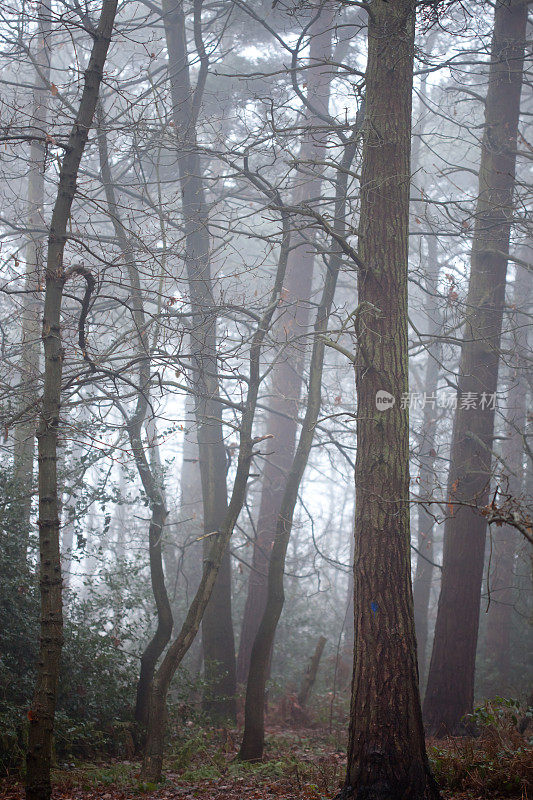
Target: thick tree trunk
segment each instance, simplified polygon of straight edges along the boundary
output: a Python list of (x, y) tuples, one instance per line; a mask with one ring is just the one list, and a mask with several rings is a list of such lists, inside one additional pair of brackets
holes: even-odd
[[(228, 507), (226, 480), (226, 455), (222, 429), (216, 344), (216, 306), (212, 292), (210, 253), (209, 217), (205, 196), (202, 167), (196, 140), (196, 122), (201, 99), (191, 87), (186, 38), (185, 17), (182, 0), (163, 0), (162, 9), (169, 60), (169, 71), (174, 120), (178, 139), (178, 165), (186, 243), (185, 261), (189, 282), (190, 303), (193, 314), (191, 329), (191, 348), (192, 352), (191, 381), (195, 397), (205, 534), (211, 534), (221, 530)], [(231, 612), (231, 564), (229, 550), (224, 555), (202, 623), (202, 630), (206, 679), (213, 687), (212, 696), (206, 698), (205, 709), (212, 717), (220, 719), (236, 719), (236, 670), (234, 636)], [(201, 2), (195, 12), (201, 15)], [(201, 20), (197, 15), (196, 22), (201, 26)]]
[[(362, 175), (359, 235), (360, 266), (358, 279), (359, 303), (354, 327), (358, 342), (357, 370), (357, 437), (354, 584), (355, 648), (346, 781), (343, 798), (438, 798), (426, 756), (419, 696), (415, 632), (411, 585), (409, 516), (409, 414), (399, 401), (408, 388), (407, 307), (411, 119), (411, 100), (413, 75), (415, 8), (414, 0), (376, 1), (372, 3), (368, 34), (369, 46), (366, 80), (366, 112)], [(376, 403), (381, 390), (394, 397), (394, 405), (383, 408)]]
[[(37, 416), (35, 402), (38, 391), (40, 348), (40, 327), (42, 308), (38, 295), (40, 279), (44, 276), (44, 254), (46, 235), (39, 232), (45, 230), (44, 209), (45, 177), (45, 162), (46, 154), (44, 142), (35, 140), (30, 144), (30, 161), (28, 177), (28, 220), (29, 238), (26, 246), (25, 261), (25, 279), (21, 313), (22, 330), (20, 376), (23, 389), (20, 395), (22, 418), (15, 430), (14, 457), (14, 476), (19, 488), (21, 500), (19, 508), (22, 528), (25, 534), (25, 540), (21, 547), (21, 561), (25, 560), (30, 526), (35, 446), (36, 420)], [(38, 22), (37, 47), (34, 58), (39, 70), (35, 76), (35, 87), (33, 95), (32, 125), (37, 136), (42, 137), (46, 129), (47, 117), (47, 99), (49, 95), (51, 19), (50, 0), (44, 0), (38, 7)]]
[[(487, 504), (491, 478), (491, 460), (495, 412), (490, 400), (497, 388), (500, 342), (506, 283), (507, 257), (512, 217), (517, 135), (523, 67), (527, 4), (524, 0), (500, 0), (496, 4), (479, 178), (479, 190), (471, 260), (471, 267), (458, 386), (458, 405), (454, 421), (448, 489), (448, 517), (445, 524), (442, 583), (424, 709), (427, 730), (434, 734), (455, 733), (463, 729), (462, 718), (472, 710), (481, 587), (485, 552), (486, 522), (479, 510)], [(477, 408), (463, 407), (462, 396), (469, 391), (477, 398)]]
[[(284, 294), (289, 305), (276, 329), (286, 343), (273, 368), (271, 379), (271, 408), (266, 420), (265, 429), (273, 435), (272, 452), (265, 465), (257, 530), (241, 632), (237, 665), (237, 681), (244, 684), (248, 676), (252, 646), (266, 605), (268, 578), (268, 565), (287, 477), (294, 457), (306, 350), (306, 336), (309, 332), (309, 305), (312, 289), (315, 252), (313, 244), (314, 234), (304, 220), (304, 230), (294, 236), (295, 246), (289, 257)], [(315, 202), (320, 197), (322, 180), (321, 169), (312, 164), (322, 158), (325, 146), (324, 122), (319, 115), (328, 115), (330, 88), (335, 69), (328, 65), (332, 48), (333, 12), (329, 8), (323, 10), (310, 27), (310, 44), (309, 67), (306, 71), (307, 93), (313, 108), (305, 112), (305, 127), (299, 157), (301, 164), (294, 194), (294, 205)]]
[(50, 773), (57, 688), (62, 641), (62, 581), (59, 536), (59, 504), (57, 478), (57, 444), (60, 409), (63, 354), (61, 338), (61, 305), (64, 285), (69, 275), (64, 269), (63, 259), (67, 236), (67, 227), (76, 190), (77, 175), (94, 115), (117, 7), (117, 0), (104, 0), (84, 83), (78, 113), (70, 134), (67, 148), (60, 169), (58, 190), (49, 232), (46, 271), (46, 284), (42, 334), (45, 358), (44, 386), (38, 433), (40, 578), (41, 606), (41, 632), (35, 691), (29, 714), (30, 720), (26, 772), (26, 797), (30, 800), (49, 800), (51, 793)]
[[(506, 696), (512, 689), (509, 682), (511, 661), (511, 630), (517, 586), (515, 565), (517, 548), (519, 543), (517, 530), (505, 524), (501, 528), (494, 526), (491, 532), (492, 540), (491, 562), (489, 566), (488, 583), (490, 595), (485, 645), (486, 659), (490, 666), (489, 693), (495, 695)], [(527, 351), (527, 336), (531, 278), (527, 271), (517, 266), (517, 273), (515, 278), (513, 305), (515, 310), (512, 314), (516, 332), (512, 342), (515, 365), (508, 376), (509, 384), (507, 398), (505, 438), (502, 447), (503, 473), (500, 479), (502, 492), (518, 499), (522, 496), (524, 479), (524, 445), (523, 438), (526, 422), (526, 406), (527, 388), (523, 373), (527, 366), (522, 360)]]

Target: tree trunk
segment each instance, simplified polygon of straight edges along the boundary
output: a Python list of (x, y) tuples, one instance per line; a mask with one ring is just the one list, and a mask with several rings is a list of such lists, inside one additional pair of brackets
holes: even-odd
[[(509, 683), (511, 660), (511, 631), (516, 591), (516, 578), (515, 567), (518, 538), (517, 530), (508, 525), (492, 528), (492, 553), (488, 573), (488, 583), (490, 592), (485, 647), (486, 658), (490, 666), (489, 693), (493, 695), (507, 696), (512, 688)], [(513, 318), (515, 333), (512, 343), (516, 367), (510, 371), (507, 398), (505, 438), (502, 447), (503, 474), (500, 480), (502, 491), (517, 499), (522, 496), (524, 473), (523, 458), (524, 454), (523, 437), (525, 431), (527, 386), (524, 380), (524, 370), (528, 368), (523, 359), (527, 351), (527, 339), (530, 287), (531, 279), (527, 271), (518, 266), (514, 284)]]
[[(28, 177), (28, 220), (29, 238), (26, 246), (25, 261), (25, 279), (21, 313), (22, 329), (20, 376), (23, 387), (20, 404), (23, 416), (15, 430), (14, 457), (14, 477), (19, 487), (21, 500), (19, 509), (22, 529), (26, 538), (21, 546), (21, 562), (25, 561), (30, 525), (35, 447), (36, 411), (35, 400), (38, 393), (40, 346), (40, 327), (41, 305), (38, 294), (40, 281), (44, 272), (44, 254), (45, 234), (39, 231), (45, 229), (44, 209), (46, 149), (43, 142), (35, 140), (30, 144), (30, 163)], [(38, 7), (37, 47), (34, 58), (39, 70), (35, 75), (35, 87), (33, 95), (32, 125), (37, 136), (42, 137), (47, 125), (47, 98), (49, 94), (51, 17), (50, 0), (44, 0)]]
[[(434, 495), (437, 482), (435, 472), (437, 419), (438, 411), (428, 401), (423, 410), (421, 428), (418, 435), (417, 452), (420, 468), (418, 498), (418, 509), (417, 557), (413, 588), (415, 627), (417, 642), (419, 681), (421, 689), (425, 678), (428, 643), (428, 615), (433, 581), (434, 557), (434, 521), (431, 511), (431, 499)], [(441, 332), (443, 320), (439, 302), (438, 282), (439, 278), (438, 243), (434, 233), (430, 232), (424, 236), (427, 247), (425, 277), (424, 319), (426, 320), (427, 354), (423, 388), (428, 397), (435, 396), (438, 386), (442, 346), (438, 337)], [(427, 120), (426, 107), (428, 74), (423, 74), (420, 85), (421, 117), (413, 134), (411, 171), (414, 176), (419, 175), (422, 142)], [(419, 218), (426, 219), (431, 227), (431, 221), (427, 216), (424, 187), (420, 186), (420, 199), (411, 204), (411, 221), (420, 222)], [(431, 54), (437, 32), (432, 29), (424, 42), (424, 51)]]
[(30, 800), (49, 800), (51, 793), (50, 773), (57, 688), (62, 642), (62, 581), (59, 536), (59, 504), (57, 478), (57, 443), (60, 411), (63, 352), (61, 340), (61, 307), (64, 284), (73, 272), (67, 273), (64, 269), (63, 259), (67, 236), (67, 227), (76, 190), (77, 175), (93, 119), (116, 12), (117, 0), (104, 0), (87, 70), (79, 108), (60, 169), (58, 190), (49, 232), (46, 271), (46, 284), (42, 334), (45, 358), (44, 386), (38, 433), (40, 578), (41, 608), (41, 633), (35, 690), (30, 712), (29, 738), (26, 766), (26, 797)]
[[(169, 69), (174, 121), (178, 138), (178, 165), (186, 243), (185, 260), (189, 283), (190, 302), (193, 316), (190, 332), (192, 353), (191, 378), (195, 399), (204, 517), (204, 532), (208, 535), (221, 530), (228, 507), (226, 480), (226, 454), (222, 429), (216, 342), (216, 307), (212, 291), (210, 252), (209, 217), (205, 196), (202, 167), (196, 140), (196, 121), (202, 97), (191, 86), (187, 49), (185, 18), (182, 0), (163, 0), (162, 9), (169, 60)], [(205, 709), (212, 717), (220, 720), (236, 718), (236, 671), (234, 637), (231, 609), (231, 564), (229, 550), (224, 555), (202, 623), (205, 668), (207, 681), (216, 688), (216, 696), (206, 698)], [(201, 19), (197, 16), (196, 20), (201, 28)]]
[[(374, 0), (369, 20), (366, 83), (366, 112), (361, 189), (359, 243), (358, 308), (355, 321), (358, 350), (356, 374), (357, 392), (357, 434), (354, 583), (355, 648), (346, 781), (342, 798), (438, 798), (426, 756), (419, 695), (410, 562), (409, 501), (409, 413), (399, 400), (408, 389), (407, 308), (411, 119), (415, 21), (414, 0), (398, 0), (394, 3)], [(381, 408), (377, 402), (380, 391), (391, 394), (395, 404)]]
[(204, 561), (201, 581), (179, 633), (168, 649), (154, 679), (151, 693), (146, 746), (141, 773), (144, 779), (159, 780), (161, 776), (163, 759), (164, 732), (166, 724), (166, 699), (172, 678), (196, 636), (212, 592), (220, 566), (245, 499), (251, 462), (257, 451), (253, 449), (263, 437), (256, 439), (252, 435), (259, 389), (261, 382), (261, 358), (264, 339), (271, 326), (274, 313), (280, 302), (288, 257), (290, 241), (290, 232), (287, 212), (281, 211), (283, 228), (278, 267), (269, 302), (258, 322), (250, 346), (248, 387), (239, 430), (239, 446), (236, 472), (227, 512), (217, 535), (210, 537), (211, 547)]
[(306, 670), (298, 696), (298, 703), (303, 710), (309, 698), (312, 689), (316, 680), (318, 669), (325, 645), (327, 641), (326, 637), (320, 636), (313, 655)]
[(163, 502), (153, 502), (149, 531), (150, 568), (152, 588), (156, 604), (158, 624), (155, 633), (142, 653), (140, 671), (136, 694), (135, 719), (143, 724), (148, 724), (148, 715), (150, 690), (157, 662), (170, 639), (173, 625), (172, 613), (166, 590), (162, 565), (161, 549), (162, 533), (167, 513)]
[(180, 497), (177, 520), (168, 526), (172, 532), (167, 538), (164, 549), (165, 572), (174, 616), (177, 620), (177, 585), (180, 580), (187, 607), (197, 590), (201, 578), (202, 568), (202, 544), (203, 524), (202, 495), (198, 447), (194, 418), (194, 398), (189, 394), (185, 400), (185, 416), (182, 464), (180, 472)]
[[(250, 572), (241, 632), (237, 665), (237, 681), (244, 684), (248, 676), (252, 646), (266, 605), (268, 578), (268, 565), (287, 477), (294, 457), (306, 350), (306, 336), (309, 332), (309, 301), (311, 296), (315, 253), (313, 244), (314, 232), (304, 226), (304, 232), (295, 236), (296, 245), (289, 256), (284, 295), (290, 305), (276, 329), (286, 343), (273, 368), (271, 379), (271, 407), (266, 420), (265, 429), (273, 435), (272, 446), (273, 452), (266, 461), (263, 476), (261, 501), (257, 525), (257, 538), (254, 544), (252, 568)], [(335, 71), (327, 64), (330, 59), (334, 12), (329, 9), (323, 10), (310, 27), (310, 44), (309, 67), (305, 73), (308, 86), (307, 93), (313, 107), (305, 112), (305, 127), (300, 154), (299, 184), (294, 191), (294, 204), (315, 202), (321, 195), (322, 170), (312, 164), (323, 157), (327, 134), (320, 130), (324, 123), (319, 114), (328, 115), (330, 87)]]
[[(428, 645), (428, 612), (433, 580), (434, 558), (434, 518), (431, 511), (431, 499), (434, 495), (437, 481), (435, 474), (437, 419), (438, 410), (429, 402), (424, 405), (421, 431), (419, 436), (418, 453), (420, 464), (420, 479), (418, 495), (418, 527), (416, 568), (413, 586), (415, 628), (417, 640), (418, 665), (420, 684), (422, 684), (426, 670), (426, 661)], [(442, 348), (438, 338), (442, 325), (442, 320), (438, 305), (438, 285), (439, 269), (437, 253), (437, 241), (435, 236), (428, 236), (427, 240), (428, 246), (428, 262), (426, 283), (427, 299), (425, 305), (425, 311), (428, 322), (428, 334), (431, 338), (427, 348), (427, 360), (425, 372), (424, 389), (428, 396), (435, 396), (437, 390), (440, 367), (440, 356)]]
[(512, 218), (517, 138), (528, 4), (522, 0), (499, 0), (496, 5), (479, 179), (479, 189), (471, 259), (471, 267), (458, 386), (458, 406), (455, 414), (447, 495), (449, 512), (445, 525), (442, 582), (424, 709), (427, 730), (436, 735), (444, 733), (452, 734), (463, 730), (462, 718), (472, 710), (474, 695), (474, 680), (481, 588), (485, 552), (486, 522), (479, 510), (486, 506), (490, 489), (494, 418), (494, 409), (490, 402), (484, 407), (462, 407), (461, 398), (468, 391), (479, 400), (493, 397), (497, 387), (500, 342), (506, 283), (507, 257)]
[[(157, 431), (154, 419), (147, 419), (151, 376), (150, 347), (146, 331), (146, 322), (140, 276), (135, 257), (135, 251), (122, 222), (120, 210), (116, 197), (108, 150), (102, 106), (98, 107), (98, 142), (102, 182), (104, 186), (109, 216), (112, 222), (118, 244), (129, 275), (138, 364), (138, 388), (135, 412), (129, 420), (123, 412), (132, 452), (139, 476), (150, 507), (151, 517), (149, 525), (148, 540), (151, 585), (157, 612), (157, 627), (141, 656), (140, 663), (140, 673), (136, 691), (135, 719), (142, 724), (147, 724), (150, 689), (156, 665), (171, 637), (173, 625), (173, 618), (164, 578), (162, 547), (164, 527), (168, 515), (160, 460), (157, 442)], [(152, 460), (148, 460), (142, 438), (144, 425), (151, 443)]]
[(329, 317), (342, 261), (339, 243), (344, 237), (346, 230), (345, 210), (348, 173), (354, 157), (360, 130), (361, 120), (358, 115), (351, 138), (346, 145), (340, 167), (337, 173), (335, 192), (334, 245), (330, 256), (321, 299), (314, 326), (313, 347), (311, 356), (307, 407), (291, 469), (286, 478), (284, 494), (278, 515), (275, 535), (270, 556), (266, 606), (252, 647), (245, 702), (245, 725), (238, 758), (248, 761), (258, 761), (262, 759), (264, 746), (264, 724), (265, 688), (269, 672), (271, 652), (279, 619), (284, 605), (284, 571), (286, 554), (292, 527), (292, 522), (300, 485), (313, 441), (315, 427), (321, 404), (321, 388), (324, 353)]

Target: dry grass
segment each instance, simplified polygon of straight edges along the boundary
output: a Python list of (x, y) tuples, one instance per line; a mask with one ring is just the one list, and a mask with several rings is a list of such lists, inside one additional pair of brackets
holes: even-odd
[(453, 738), (428, 742), (428, 753), (437, 781), (442, 788), (450, 792), (466, 792), (477, 797), (515, 797), (526, 798), (531, 796), (533, 784), (533, 749), (532, 742), (518, 732), (516, 725), (505, 716), (493, 724), (484, 726), (480, 735), (474, 738)]

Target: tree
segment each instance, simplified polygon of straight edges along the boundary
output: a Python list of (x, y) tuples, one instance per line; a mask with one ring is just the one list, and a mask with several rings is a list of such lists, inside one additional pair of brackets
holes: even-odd
[(22, 347), (20, 369), (22, 383), (26, 386), (21, 396), (21, 407), (22, 420), (17, 426), (15, 432), (14, 462), (15, 478), (25, 488), (21, 504), (21, 517), (29, 534), (34, 469), (36, 416), (35, 399), (38, 392), (37, 380), (39, 376), (39, 326), (41, 309), (37, 293), (43, 271), (44, 239), (42, 232), (44, 228), (44, 181), (46, 153), (44, 140), (47, 120), (47, 93), (49, 89), (51, 15), (50, 4), (47, 0), (39, 4), (38, 15), (37, 50), (33, 57), (35, 62), (35, 88), (33, 94), (32, 124), (34, 137), (30, 144), (30, 166), (28, 178), (28, 228), (29, 234), (25, 256), (25, 294), (22, 301)]
[(348, 178), (359, 140), (365, 106), (362, 102), (352, 126), (351, 136), (345, 139), (341, 158), (335, 174), (335, 199), (334, 222), (332, 227), (326, 218), (306, 205), (292, 208), (293, 212), (310, 215), (331, 237), (331, 248), (320, 302), (315, 319), (313, 342), (310, 364), (308, 394), (305, 413), (298, 442), (291, 467), (286, 477), (285, 487), (278, 513), (274, 538), (269, 561), (267, 594), (264, 612), (252, 647), (245, 702), (245, 723), (239, 755), (240, 760), (257, 761), (263, 757), (265, 692), (269, 672), (270, 658), (278, 623), (284, 606), (284, 579), (285, 563), (301, 481), (308, 461), (322, 400), (322, 382), (325, 350), (328, 345), (338, 349), (338, 344), (327, 338), (328, 326), (344, 252), (355, 256), (347, 240), (346, 205)]
[[(98, 26), (92, 33), (94, 41), (77, 114), (60, 168), (57, 195), (49, 230), (46, 266), (46, 282), (42, 332), (45, 358), (44, 385), (38, 432), (39, 494), (40, 591), (41, 595), (41, 627), (39, 657), (34, 695), (31, 707), (27, 758), (26, 797), (30, 800), (49, 800), (51, 793), (50, 775), (54, 721), (62, 640), (62, 582), (59, 535), (59, 509), (57, 470), (57, 448), (60, 413), (63, 353), (61, 342), (61, 306), (64, 287), (68, 279), (81, 273), (87, 284), (86, 311), (94, 280), (88, 271), (78, 268), (64, 269), (64, 252), (68, 236), (67, 228), (75, 195), (78, 172), (94, 116), (117, 8), (117, 0), (104, 0)], [(85, 319), (82, 311), (79, 327), (82, 331)]]
[[(316, 232), (303, 220), (303, 232), (295, 232), (296, 243), (290, 254), (285, 285), (285, 295), (291, 306), (277, 324), (288, 344), (274, 363), (271, 376), (272, 408), (264, 425), (273, 436), (273, 452), (265, 465), (257, 529), (242, 625), (237, 664), (237, 677), (241, 684), (247, 680), (253, 643), (265, 608), (268, 586), (268, 565), (286, 481), (294, 455), (306, 352), (306, 341), (309, 331), (309, 309), (312, 290)], [(294, 204), (316, 203), (321, 193), (322, 171), (318, 165), (325, 156), (324, 120), (328, 120), (330, 87), (334, 72), (327, 62), (332, 58), (331, 47), (333, 12), (322, 5), (313, 10), (313, 17), (309, 26), (310, 48), (308, 68), (305, 73), (310, 104), (304, 111), (302, 142), (299, 159), (301, 165), (294, 194)]]
[[(223, 559), (245, 500), (252, 459), (261, 452), (254, 449), (257, 444), (270, 436), (252, 437), (259, 389), (262, 381), (261, 368), (262, 346), (271, 326), (274, 314), (280, 302), (290, 247), (290, 228), (288, 215), (282, 206), (280, 211), (282, 234), (276, 273), (266, 306), (261, 315), (254, 315), (256, 323), (249, 350), (247, 389), (239, 430), (239, 441), (237, 465), (232, 491), (225, 516), (215, 536), (210, 537), (209, 549), (205, 558), (200, 583), (178, 634), (168, 649), (152, 681), (150, 696), (146, 744), (141, 773), (147, 780), (160, 780), (162, 771), (164, 742), (166, 729), (166, 700), (172, 678), (195, 638), (212, 594)], [(266, 188), (264, 190), (272, 204), (279, 208), (279, 194)]]
[[(428, 647), (428, 613), (433, 577), (435, 548), (433, 542), (435, 521), (431, 508), (431, 500), (434, 496), (436, 483), (435, 474), (437, 418), (438, 412), (431, 403), (427, 403), (423, 410), (423, 415), (419, 437), (419, 459), (420, 463), (417, 553), (416, 568), (413, 585), (415, 624), (417, 643), (419, 678), (422, 683), (426, 670), (426, 655)], [(427, 297), (425, 310), (429, 325), (428, 336), (431, 337), (427, 347), (427, 359), (424, 380), (424, 386), (428, 396), (435, 396), (437, 391), (442, 347), (438, 337), (442, 326), (441, 314), (438, 305), (438, 288), (439, 266), (437, 251), (437, 242), (435, 236), (427, 236), (428, 248), (427, 254), (428, 262), (426, 284)]]
[[(157, 612), (157, 627), (141, 656), (141, 665), (136, 697), (135, 720), (146, 725), (148, 718), (148, 709), (150, 689), (156, 665), (171, 637), (173, 625), (173, 617), (165, 583), (162, 552), (164, 527), (168, 514), (161, 466), (158, 462), (157, 434), (155, 430), (150, 452), (156, 455), (149, 459), (143, 441), (143, 429), (147, 422), (150, 401), (151, 367), (151, 349), (141, 287), (141, 281), (134, 250), (122, 221), (114, 184), (108, 149), (101, 104), (98, 109), (98, 142), (101, 174), (110, 217), (121, 252), (128, 271), (137, 344), (138, 382), (135, 410), (130, 416), (117, 398), (117, 404), (123, 417), (132, 452), (142, 486), (149, 503), (151, 514), (148, 535), (151, 584)], [(152, 428), (156, 424), (152, 418)]]
[(512, 221), (517, 138), (524, 59), (524, 46), (528, 4), (522, 0), (498, 0), (495, 10), (479, 176), (479, 187), (471, 259), (471, 266), (458, 385), (458, 404), (454, 421), (447, 498), (449, 512), (445, 524), (442, 581), (430, 668), (424, 706), (424, 716), (428, 730), (433, 733), (455, 733), (463, 729), (463, 716), (472, 711), (480, 597), (485, 552), (486, 520), (480, 511), (487, 505), (490, 491), (494, 422), (494, 404), (489, 401), (477, 408), (461, 402), (463, 397), (492, 398), (497, 390), (500, 343), (505, 294), (509, 244)]
[[(415, 3), (409, 0), (392, 3), (376, 0), (369, 8), (366, 102), (359, 230), (358, 308), (355, 315), (357, 411), (356, 497), (354, 579), (355, 646), (346, 780), (341, 798), (438, 798), (426, 755), (419, 694), (410, 565), (408, 411), (400, 400), (408, 390), (407, 305), (411, 120), (415, 22)], [(381, 396), (387, 405), (378, 405)]]
[[(509, 525), (492, 528), (492, 556), (488, 568), (488, 613), (485, 646), (486, 657), (493, 669), (490, 681), (494, 694), (507, 695), (506, 690), (511, 690), (510, 674), (511, 668), (511, 634), (515, 601), (517, 592), (516, 559), (518, 544), (518, 532)], [(515, 329), (512, 345), (514, 363), (508, 366), (508, 385), (504, 435), (501, 451), (502, 465), (498, 481), (504, 494), (519, 500), (523, 493), (524, 465), (524, 442), (527, 390), (524, 378), (525, 367), (524, 358), (527, 351), (527, 318), (530, 302), (530, 278), (526, 271), (517, 265), (513, 289), (510, 314), (514, 317)]]
[[(203, 504), (204, 531), (207, 536), (221, 529), (227, 511), (226, 454), (221, 418), (216, 337), (216, 313), (211, 274), (209, 220), (196, 128), (209, 62), (202, 40), (201, 27), (202, 2), (196, 2), (194, 9), (195, 40), (201, 65), (196, 87), (192, 88), (188, 56), (184, 9), (181, 0), (162, 0), (162, 10), (169, 60), (169, 75), (174, 119), (178, 138), (178, 175), (182, 192), (182, 209), (186, 241), (186, 263), (193, 320), (191, 330), (191, 382), (194, 388)], [(209, 603), (202, 621), (202, 636), (205, 670), (208, 683), (217, 687), (217, 697), (205, 699), (204, 708), (217, 719), (235, 718), (236, 668), (234, 638), (231, 610), (231, 564), (229, 550), (223, 556)], [(205, 539), (205, 557), (209, 556), (210, 541)]]

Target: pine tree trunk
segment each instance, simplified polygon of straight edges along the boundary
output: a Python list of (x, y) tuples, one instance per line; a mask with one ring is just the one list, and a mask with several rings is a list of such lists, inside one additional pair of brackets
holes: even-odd
[(26, 797), (30, 800), (49, 800), (51, 793), (50, 773), (57, 688), (62, 642), (62, 583), (59, 532), (59, 505), (57, 474), (57, 446), (60, 415), (62, 368), (64, 355), (61, 338), (61, 308), (63, 289), (68, 276), (64, 268), (63, 259), (67, 236), (67, 227), (75, 194), (79, 168), (94, 115), (117, 8), (117, 0), (104, 0), (91, 54), (77, 116), (70, 134), (68, 144), (60, 169), (58, 190), (49, 232), (46, 268), (46, 283), (42, 333), (45, 359), (44, 386), (38, 433), (40, 581), (41, 605), (41, 622), (40, 645), (35, 690), (29, 714), (30, 720), (26, 770)]
[[(359, 254), (362, 263), (358, 278), (359, 303), (355, 325), (358, 347), (356, 376), (358, 404), (357, 413), (356, 501), (354, 578), (355, 646), (346, 783), (342, 798), (434, 798), (438, 796), (426, 757), (419, 695), (410, 562), (409, 503), (409, 412), (399, 400), (408, 389), (407, 300), (412, 81), (413, 77), (415, 4), (412, 0), (372, 2), (368, 33), (369, 47), (366, 80), (366, 112), (361, 191)], [(379, 390), (392, 394), (394, 405), (381, 409), (376, 401)]]
[[(500, 342), (506, 283), (507, 257), (513, 209), (517, 136), (523, 68), (527, 5), (523, 0), (499, 0), (496, 4), (479, 178), (479, 190), (471, 260), (471, 267), (458, 386), (458, 405), (454, 421), (448, 489), (448, 516), (445, 523), (442, 579), (432, 655), (424, 704), (424, 715), (428, 731), (434, 734), (461, 732), (464, 728), (462, 720), (472, 710), (481, 589), (485, 553), (486, 523), (479, 510), (487, 505), (491, 478), (491, 460), (494, 425), (494, 410), (490, 400), (497, 388)], [(490, 399), (485, 408), (462, 407), (462, 394), (472, 391), (479, 407), (482, 397)]]

